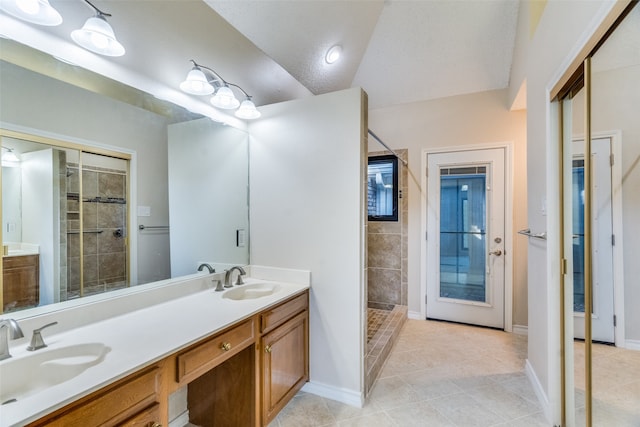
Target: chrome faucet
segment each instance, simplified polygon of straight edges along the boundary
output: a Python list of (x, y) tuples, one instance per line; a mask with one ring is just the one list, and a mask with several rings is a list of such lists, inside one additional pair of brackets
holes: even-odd
[(242, 275), (246, 275), (246, 272), (242, 267), (238, 266), (234, 266), (227, 270), (226, 270), (225, 274), (224, 285), (225, 288), (229, 288), (233, 286), (231, 283), (231, 278), (233, 270), (238, 270), (239, 274), (236, 281), (235, 285), (240, 285), (244, 284), (241, 277)]
[(11, 357), (9, 350), (9, 345), (8, 343), (9, 339), (16, 339), (21, 338), (24, 336), (22, 331), (17, 322), (13, 319), (2, 319), (0, 322), (0, 360), (4, 360)]
[(52, 322), (41, 327), (33, 330), (33, 333), (30, 344), (27, 348), (28, 351), (34, 351), (43, 348), (47, 347), (42, 337), (41, 332), (44, 329), (48, 327), (53, 326), (58, 324), (58, 322)]
[(197, 270), (199, 271), (203, 271), (204, 268), (207, 268), (210, 274), (211, 274), (215, 273), (215, 269), (211, 267), (211, 265), (207, 263), (201, 263)]

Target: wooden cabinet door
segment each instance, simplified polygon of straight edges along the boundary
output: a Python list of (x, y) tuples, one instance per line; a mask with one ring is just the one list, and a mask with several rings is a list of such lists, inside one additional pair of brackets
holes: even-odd
[(39, 255), (29, 255), (25, 256), (3, 257), (3, 295), (4, 311), (11, 311), (20, 308), (26, 308), (38, 306), (39, 300)]
[(261, 355), (262, 367), (262, 405), (263, 425), (267, 425), (297, 392), (308, 379), (308, 311), (304, 311), (271, 332), (262, 337)]

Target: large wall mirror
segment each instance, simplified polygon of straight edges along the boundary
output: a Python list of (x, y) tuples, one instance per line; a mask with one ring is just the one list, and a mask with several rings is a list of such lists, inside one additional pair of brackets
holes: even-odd
[(582, 67), (582, 78), (567, 91), (562, 103), (563, 140), (564, 256), (568, 263), (565, 278), (565, 322), (566, 328), (565, 395), (566, 425), (605, 425), (628, 426), (637, 425), (640, 415), (639, 377), (640, 373), (640, 320), (637, 308), (640, 300), (637, 283), (640, 272), (637, 255), (640, 250), (640, 241), (636, 237), (640, 231), (640, 126), (637, 113), (640, 106), (640, 54), (640, 7), (632, 3), (612, 31), (587, 58)]
[[(2, 311), (9, 312), (39, 307), (36, 312), (56, 308), (58, 303), (117, 292), (121, 293), (138, 285), (195, 272), (199, 262), (244, 265), (249, 263), (248, 184), (248, 135), (246, 131), (218, 123), (137, 90), (6, 39), (0, 39), (0, 121), (2, 153)], [(214, 172), (205, 177), (187, 168), (190, 157), (201, 161), (205, 169)], [(169, 182), (179, 182), (181, 186), (171, 193)], [(189, 216), (189, 212), (199, 212), (199, 217)], [(201, 200), (214, 201), (203, 207)], [(179, 238), (189, 232), (189, 240)]]

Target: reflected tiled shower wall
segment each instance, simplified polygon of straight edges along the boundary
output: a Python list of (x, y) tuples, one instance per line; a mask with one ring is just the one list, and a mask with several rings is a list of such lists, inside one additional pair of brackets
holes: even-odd
[[(399, 212), (398, 221), (368, 221), (368, 230), (367, 258), (368, 268), (368, 307), (380, 309), (391, 310), (394, 305), (407, 305), (407, 255), (408, 241), (407, 234), (408, 192), (407, 169), (402, 163), (398, 162), (398, 173), (399, 197), (398, 206)], [(395, 150), (402, 159), (407, 160), (407, 149)], [(369, 152), (370, 157), (390, 154), (385, 152)]]
[[(125, 239), (126, 211), (126, 171), (122, 171), (91, 166), (84, 166), (82, 171), (83, 201), (83, 253), (84, 295), (99, 293), (126, 286), (127, 274), (127, 260)], [(80, 271), (79, 194), (78, 164), (67, 164), (68, 181), (67, 202), (68, 254), (68, 299), (80, 296)]]

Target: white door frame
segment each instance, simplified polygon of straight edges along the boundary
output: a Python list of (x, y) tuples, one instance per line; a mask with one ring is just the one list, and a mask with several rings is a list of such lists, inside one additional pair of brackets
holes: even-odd
[(505, 182), (505, 195), (504, 199), (505, 207), (504, 263), (505, 269), (504, 292), (504, 330), (511, 333), (513, 329), (513, 212), (513, 141), (504, 142), (424, 149), (421, 154), (421, 237), (420, 264), (420, 296), (421, 300), (420, 319), (426, 319), (427, 248), (427, 185), (427, 156), (431, 154), (499, 148), (505, 149), (505, 175), (507, 182)]
[[(614, 343), (616, 347), (627, 348), (625, 334), (624, 293), (624, 288), (623, 225), (622, 178), (622, 132), (619, 130), (614, 131), (592, 132), (592, 139), (600, 139), (609, 138), (611, 141), (611, 152), (614, 157), (614, 161), (611, 167), (612, 223), (612, 228), (615, 239), (615, 245), (613, 245), (613, 281), (614, 303), (614, 316), (616, 316), (616, 326), (614, 329)], [(574, 135), (571, 142), (584, 140), (584, 135)], [(568, 313), (572, 318), (574, 313)]]

